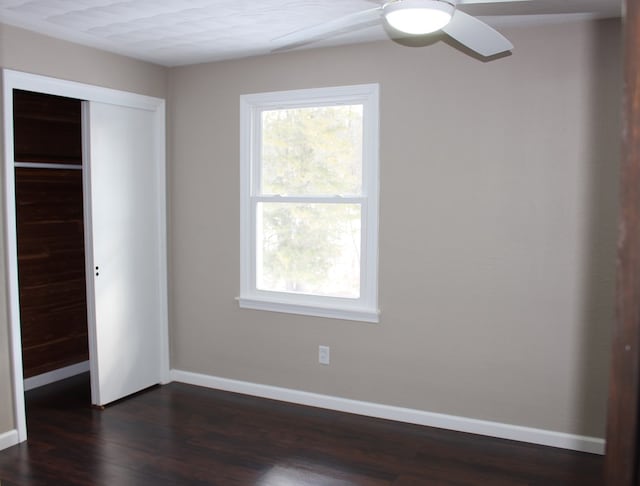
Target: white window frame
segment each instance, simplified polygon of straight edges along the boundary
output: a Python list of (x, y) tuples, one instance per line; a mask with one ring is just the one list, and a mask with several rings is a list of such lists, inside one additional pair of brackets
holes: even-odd
[[(379, 322), (378, 297), (378, 225), (379, 203), (379, 84), (364, 84), (348, 86), (295, 90), (243, 95), (240, 98), (240, 293), (238, 300), (241, 308), (370, 322)], [(325, 202), (356, 203), (362, 206), (360, 285), (360, 297), (356, 299), (320, 296), (256, 289), (256, 209), (259, 202), (276, 202)], [(259, 189), (261, 142), (261, 113), (268, 110), (322, 106), (348, 105), (363, 104), (363, 145), (362, 194), (357, 196), (312, 196), (260, 195)]]

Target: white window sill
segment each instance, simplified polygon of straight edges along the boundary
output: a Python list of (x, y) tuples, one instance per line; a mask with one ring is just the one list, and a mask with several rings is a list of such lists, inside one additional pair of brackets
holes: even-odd
[(247, 298), (238, 297), (239, 307), (245, 309), (260, 310), (278, 312), (302, 315), (340, 319), (366, 322), (379, 323), (380, 311), (376, 309), (371, 310), (362, 308), (332, 307), (325, 307), (314, 305)]

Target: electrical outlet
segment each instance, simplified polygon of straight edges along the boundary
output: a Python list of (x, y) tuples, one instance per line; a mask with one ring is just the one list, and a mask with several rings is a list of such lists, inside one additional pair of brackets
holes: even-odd
[(318, 355), (318, 359), (319, 363), (325, 365), (329, 365), (330, 363), (330, 346), (321, 345), (319, 346)]

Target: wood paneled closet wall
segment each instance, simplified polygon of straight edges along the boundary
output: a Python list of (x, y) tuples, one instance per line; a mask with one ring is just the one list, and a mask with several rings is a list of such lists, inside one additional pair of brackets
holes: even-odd
[(85, 270), (82, 162), (82, 120), (80, 100), (18, 90), (14, 90), (14, 148), (16, 192), (16, 209), (21, 328), (23, 359), (23, 375), (27, 378), (88, 360), (87, 319)]

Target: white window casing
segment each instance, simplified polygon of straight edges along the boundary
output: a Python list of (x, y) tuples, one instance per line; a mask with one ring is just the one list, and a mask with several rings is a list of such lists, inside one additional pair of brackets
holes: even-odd
[[(378, 236), (379, 202), (379, 84), (365, 84), (360, 85), (274, 92), (244, 95), (240, 97), (240, 292), (238, 300), (241, 308), (379, 323), (378, 294)], [(360, 244), (359, 297), (342, 297), (260, 289), (257, 284), (257, 221), (258, 205), (270, 203), (321, 205), (325, 204), (346, 205), (351, 204), (360, 208)], [(262, 115), (264, 111), (337, 106), (342, 105), (362, 105), (362, 182), (360, 194), (265, 194), (261, 193)]]

